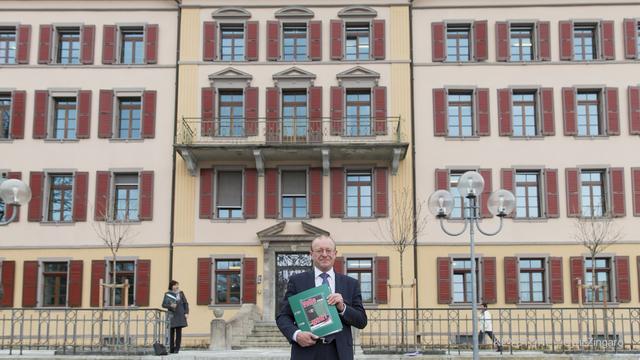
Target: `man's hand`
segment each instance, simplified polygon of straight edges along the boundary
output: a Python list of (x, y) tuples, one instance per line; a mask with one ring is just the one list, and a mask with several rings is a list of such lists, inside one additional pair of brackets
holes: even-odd
[(296, 338), (296, 342), (302, 347), (308, 347), (316, 344), (316, 341), (319, 337), (310, 332), (302, 331), (297, 334)]
[(338, 293), (335, 293), (330, 295), (327, 299), (327, 303), (330, 305), (336, 305), (338, 311), (340, 312), (344, 311), (344, 307), (345, 307), (344, 301), (342, 295)]

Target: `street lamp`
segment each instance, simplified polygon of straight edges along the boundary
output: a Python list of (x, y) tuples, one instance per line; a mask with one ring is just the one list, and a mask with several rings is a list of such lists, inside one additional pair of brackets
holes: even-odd
[(32, 196), (30, 188), (23, 182), (17, 179), (8, 179), (0, 178), (0, 199), (4, 202), (5, 208), (5, 213), (9, 206), (13, 206), (14, 210), (10, 219), (0, 220), (0, 226), (7, 225), (15, 219), (17, 212), (16, 210), (23, 204), (25, 204), (29, 202)]
[(475, 228), (481, 233), (488, 236), (494, 236), (501, 231), (503, 224), (503, 218), (511, 213), (515, 206), (515, 196), (509, 191), (501, 189), (492, 193), (488, 200), (488, 208), (490, 212), (500, 218), (499, 228), (494, 232), (486, 232), (482, 230), (478, 222), (479, 212), (478, 198), (484, 189), (484, 179), (477, 171), (468, 171), (461, 176), (458, 182), (458, 192), (470, 201), (469, 211), (463, 211), (464, 227), (460, 232), (452, 233), (445, 229), (443, 220), (448, 217), (454, 207), (454, 199), (451, 193), (445, 190), (438, 190), (431, 195), (428, 202), (429, 209), (439, 220), (441, 228), (447, 235), (454, 236), (462, 235), (469, 227), (470, 233), (471, 282), (472, 292), (472, 324), (473, 360), (479, 360), (478, 336), (476, 269), (474, 241)]

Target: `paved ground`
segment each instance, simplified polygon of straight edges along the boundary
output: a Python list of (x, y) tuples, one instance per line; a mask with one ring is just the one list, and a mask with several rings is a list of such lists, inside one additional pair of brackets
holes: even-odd
[[(22, 356), (17, 352), (10, 356), (7, 350), (0, 350), (0, 359), (39, 360), (43, 359), (70, 360), (89, 359), (93, 360), (112, 359), (144, 360), (149, 359), (186, 360), (215, 360), (219, 359), (232, 360), (262, 359), (267, 360), (289, 360), (289, 352), (285, 350), (261, 349), (252, 349), (250, 350), (241, 350), (214, 352), (210, 351), (183, 351), (179, 354), (161, 357), (153, 356), (108, 356), (60, 355), (54, 356), (52, 351), (24, 351)], [(547, 360), (564, 360), (579, 359), (586, 360), (591, 359), (603, 360), (607, 359), (618, 360), (640, 360), (640, 354), (615, 354), (597, 355), (593, 354), (577, 355), (551, 355), (538, 352), (518, 352), (513, 355), (506, 354), (502, 355), (487, 351), (481, 353), (481, 357), (486, 360), (495, 359), (504, 359), (515, 360), (519, 359), (530, 360), (542, 359)], [(471, 359), (471, 352), (464, 352), (460, 355), (456, 354), (446, 355), (423, 355), (419, 356), (399, 355), (357, 355), (356, 360), (384, 360), (413, 359)]]

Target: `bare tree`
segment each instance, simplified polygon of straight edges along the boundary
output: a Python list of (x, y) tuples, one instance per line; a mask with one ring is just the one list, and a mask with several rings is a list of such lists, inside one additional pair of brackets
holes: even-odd
[(106, 206), (107, 211), (96, 210), (99, 219), (103, 219), (103, 221), (93, 220), (91, 224), (94, 231), (98, 237), (110, 251), (112, 256), (111, 265), (111, 275), (109, 284), (111, 289), (111, 295), (110, 304), (114, 307), (116, 298), (117, 272), (116, 262), (117, 260), (117, 254), (123, 244), (138, 234), (131, 230), (130, 220), (126, 219), (118, 219), (115, 215), (114, 210), (112, 206)]

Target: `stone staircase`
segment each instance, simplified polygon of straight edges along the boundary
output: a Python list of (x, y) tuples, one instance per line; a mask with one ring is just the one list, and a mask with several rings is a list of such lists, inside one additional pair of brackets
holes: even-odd
[(277, 327), (275, 321), (256, 321), (250, 334), (246, 337), (242, 339), (232, 346), (232, 349), (238, 350), (239, 349), (264, 348), (289, 348), (290, 345)]

